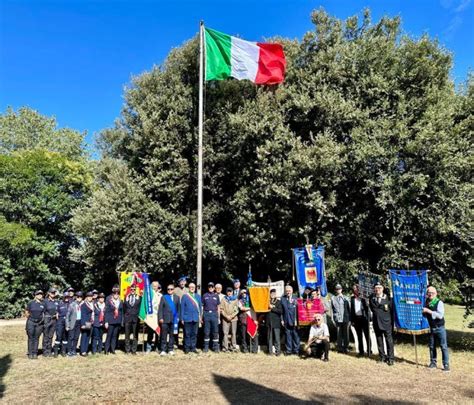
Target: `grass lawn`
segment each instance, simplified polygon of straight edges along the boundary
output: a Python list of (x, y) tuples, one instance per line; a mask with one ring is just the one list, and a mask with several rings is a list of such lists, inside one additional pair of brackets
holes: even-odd
[(426, 366), (429, 360), (428, 348), (421, 338), (418, 347), (420, 367), (414, 365), (415, 355), (410, 336), (398, 336), (396, 347), (397, 362), (393, 368), (372, 359), (359, 359), (352, 355), (343, 355), (331, 351), (328, 364), (314, 359), (302, 359), (294, 357), (270, 357), (264, 354), (215, 354), (186, 356), (179, 351), (175, 357), (160, 358), (157, 354), (127, 356), (120, 352), (115, 356), (90, 356), (86, 358), (41, 358), (32, 361), (26, 358), (26, 335), (23, 326), (0, 326), (0, 402), (12, 404), (21, 403), (152, 403), (256, 403), (268, 405), (278, 403), (374, 403), (409, 404), (422, 402), (441, 403), (474, 403), (474, 331), (464, 327), (462, 307), (446, 306), (446, 313), (452, 373), (444, 373), (440, 370), (429, 370)]

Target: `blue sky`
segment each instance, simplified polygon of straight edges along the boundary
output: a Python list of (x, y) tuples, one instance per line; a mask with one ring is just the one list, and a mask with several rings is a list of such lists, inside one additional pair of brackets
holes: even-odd
[(16, 109), (25, 105), (35, 109), (43, 114), (56, 116), (60, 126), (86, 131), (88, 144), (93, 145), (94, 133), (111, 125), (119, 115), (123, 102), (123, 90), (133, 76), (150, 69), (153, 65), (162, 63), (169, 51), (197, 33), (199, 21), (203, 19), (207, 26), (250, 40), (258, 40), (276, 35), (299, 39), (311, 27), (310, 14), (313, 9), (323, 7), (331, 14), (343, 18), (359, 13), (367, 6), (372, 10), (373, 22), (385, 14), (401, 16), (404, 30), (412, 36), (421, 36), (424, 32), (437, 39), (454, 54), (453, 80), (461, 84), (474, 67), (474, 1), (468, 0), (342, 0), (322, 1), (302, 0), (218, 1), (202, 0), (126, 1), (100, 0), (26, 1), (0, 0), (0, 113), (10, 106)]

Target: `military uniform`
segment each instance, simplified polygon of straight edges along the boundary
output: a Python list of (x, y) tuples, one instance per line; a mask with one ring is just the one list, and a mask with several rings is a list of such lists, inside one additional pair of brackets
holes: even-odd
[[(47, 357), (52, 356), (52, 350), (53, 338), (56, 328), (57, 319), (58, 315), (58, 306), (59, 304), (58, 300), (49, 297), (44, 300), (45, 311), (44, 314), (44, 320), (43, 343), (43, 355)], [(56, 290), (50, 290), (50, 292), (56, 292)]]
[[(202, 301), (203, 307), (204, 335), (204, 352), (208, 351), (210, 343), (210, 338), (212, 333), (212, 348), (215, 352), (219, 352), (219, 308), (220, 302), (218, 294), (214, 292), (208, 292), (203, 295)], [(209, 287), (211, 284), (209, 282)]]
[(68, 343), (66, 327), (66, 317), (69, 305), (69, 300), (68, 302), (69, 294), (65, 292), (65, 300), (58, 302), (58, 306), (57, 311), (58, 318), (56, 322), (56, 330), (55, 332), (56, 336), (54, 348), (54, 355), (57, 356), (61, 350), (61, 356), (65, 356), (67, 352), (67, 343)]
[[(28, 338), (28, 357), (31, 359), (36, 359), (38, 353), (39, 339), (43, 331), (44, 319), (44, 314), (45, 306), (41, 300), (36, 299), (30, 302), (27, 306), (27, 310), (29, 314), (26, 324), (26, 330)], [(36, 297), (40, 291), (37, 291)]]

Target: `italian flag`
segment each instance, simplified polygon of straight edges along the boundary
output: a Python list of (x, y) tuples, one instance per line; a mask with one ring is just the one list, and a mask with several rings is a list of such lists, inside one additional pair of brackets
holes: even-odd
[(284, 79), (286, 64), (286, 60), (281, 44), (250, 42), (205, 27), (204, 36), (205, 40), (206, 61), (205, 76), (206, 81), (211, 80), (221, 80), (232, 77), (238, 80), (248, 79), (257, 84), (276, 84), (281, 83)]

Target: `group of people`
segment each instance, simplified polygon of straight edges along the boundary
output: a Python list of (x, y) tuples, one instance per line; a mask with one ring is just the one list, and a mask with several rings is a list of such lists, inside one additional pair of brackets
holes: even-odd
[[(265, 324), (268, 354), (279, 356), (281, 352), (281, 329), (284, 329), (286, 355), (314, 356), (325, 361), (329, 361), (330, 335), (327, 320), (329, 305), (324, 303), (323, 310), (315, 314), (309, 329), (304, 331), (298, 324), (297, 298), (293, 293), (293, 287), (286, 284), (284, 295), (278, 299), (276, 289), (271, 289), (267, 313), (257, 315), (252, 311), (248, 292), (237, 279), (224, 292), (221, 284), (208, 283), (207, 292), (200, 296), (196, 291), (196, 284), (192, 282), (188, 285), (186, 277), (181, 277), (176, 285), (168, 284), (164, 293), (158, 280), (151, 283), (151, 305), (158, 321), (159, 331), (147, 327), (146, 352), (157, 351), (162, 356), (174, 355), (181, 329), (183, 337), (182, 346), (185, 353), (197, 353), (199, 327), (203, 329), (202, 351), (257, 353), (259, 336), (257, 324)], [(108, 296), (95, 290), (85, 293), (69, 288), (59, 298), (57, 289), (49, 288), (45, 300), (43, 291), (37, 289), (33, 300), (28, 303), (26, 329), (28, 340), (28, 358), (37, 359), (40, 336), (43, 335), (43, 356), (77, 356), (78, 343), (80, 356), (100, 353), (115, 354), (118, 343), (119, 332), (123, 328), (125, 335), (125, 353), (133, 355), (137, 353), (141, 297), (135, 285), (131, 286), (125, 299), (121, 299), (119, 286), (115, 285)], [(360, 297), (358, 285), (354, 285), (352, 297), (348, 298), (342, 294), (342, 286), (338, 284), (330, 301), (332, 318), (337, 330), (337, 351), (347, 354), (349, 346), (349, 324), (354, 326), (358, 339), (359, 356), (371, 354), (369, 331), (370, 314), (377, 340), (379, 359), (393, 366), (394, 358), (392, 311), (391, 299), (380, 283), (375, 283), (373, 293), (368, 299)], [(436, 288), (429, 286), (427, 293), (427, 301), (422, 311), (430, 323), (430, 367), (436, 368), (436, 345), (441, 345), (444, 370), (449, 371), (449, 363), (446, 334), (444, 326), (444, 306), (437, 296)], [(321, 300), (320, 291), (307, 289), (303, 295), (304, 299)], [(304, 350), (299, 350), (302, 333), (308, 333)], [(364, 350), (363, 338), (366, 342), (367, 351)]]

